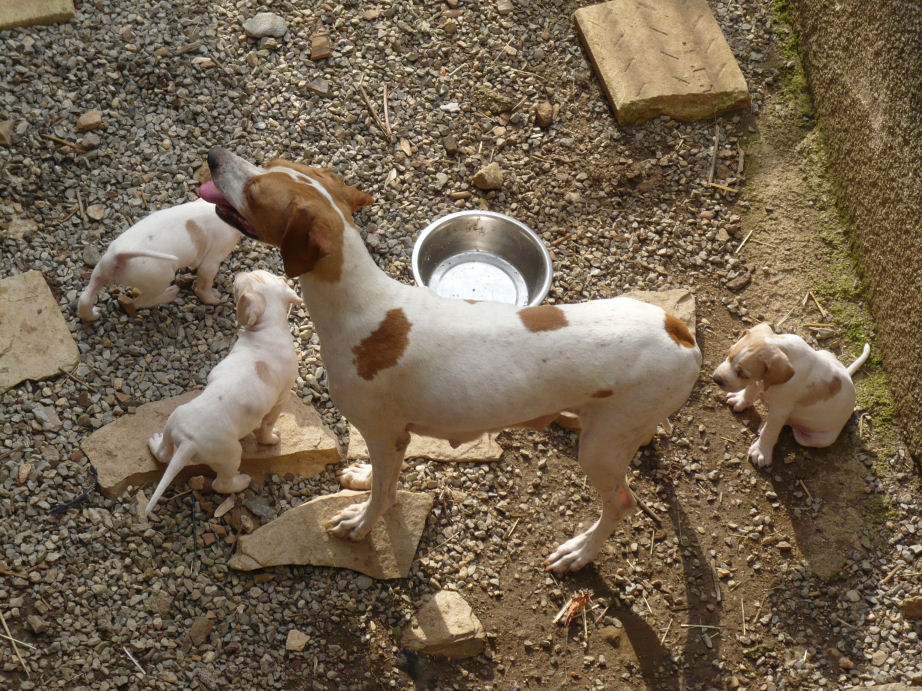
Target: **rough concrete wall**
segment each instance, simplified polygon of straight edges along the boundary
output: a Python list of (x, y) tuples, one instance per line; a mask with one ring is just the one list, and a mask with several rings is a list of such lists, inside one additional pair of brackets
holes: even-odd
[(916, 459), (922, 458), (922, 2), (897, 0), (791, 0), (814, 103), (831, 150), (833, 172), (840, 185), (840, 197), (853, 222), (854, 232), (851, 240), (858, 256), (877, 326), (878, 343), (889, 375), (907, 444)]

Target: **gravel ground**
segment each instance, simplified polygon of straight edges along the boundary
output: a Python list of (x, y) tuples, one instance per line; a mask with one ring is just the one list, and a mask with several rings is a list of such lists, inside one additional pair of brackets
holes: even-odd
[[(710, 367), (751, 316), (746, 301), (726, 287), (752, 271), (736, 252), (747, 203), (705, 183), (712, 159), (714, 123), (684, 124), (663, 118), (627, 129), (617, 126), (575, 38), (571, 2), (485, 2), (322, 3), (153, 0), (149, 3), (82, 2), (70, 24), (5, 31), (0, 59), (0, 120), (14, 120), (13, 145), (0, 148), (0, 277), (40, 269), (58, 299), (82, 354), (74, 377), (24, 383), (1, 395), (0, 608), (30, 670), (28, 679), (7, 640), (0, 638), (0, 686), (11, 688), (479, 688), (839, 688), (888, 682), (922, 684), (919, 624), (903, 617), (901, 604), (922, 582), (918, 481), (899, 447), (882, 456), (850, 432), (861, 493), (884, 513), (859, 529), (837, 579), (822, 582), (810, 569), (801, 532), (822, 517), (819, 497), (801, 491), (797, 479), (816, 480), (806, 461), (828, 468), (836, 458), (787, 447), (785, 463), (759, 473), (744, 459), (750, 428), (727, 412), (714, 388), (701, 383), (669, 439), (661, 438), (636, 458), (632, 483), (664, 519), (660, 527), (639, 513), (624, 523), (593, 567), (559, 581), (540, 571), (542, 557), (598, 510), (575, 463), (575, 436), (563, 430), (503, 434), (504, 458), (498, 464), (455, 467), (413, 462), (401, 478), (404, 488), (434, 492), (437, 499), (408, 579), (381, 583), (351, 572), (298, 567), (240, 575), (225, 567), (236, 535), (309, 498), (338, 489), (332, 469), (307, 481), (275, 477), (261, 490), (268, 512), (250, 489), (234, 512), (212, 520), (217, 496), (171, 488), (157, 521), (140, 518), (135, 493), (111, 501), (96, 493), (58, 515), (49, 510), (78, 496), (90, 479), (80, 444), (88, 433), (149, 402), (199, 387), (234, 339), (233, 305), (204, 306), (191, 293), (192, 274), (181, 273), (178, 301), (132, 319), (119, 308), (116, 289), (100, 298), (101, 321), (84, 328), (73, 307), (100, 250), (128, 225), (152, 210), (195, 198), (205, 152), (217, 144), (257, 161), (278, 155), (331, 167), (377, 200), (356, 217), (381, 268), (410, 283), (410, 252), (415, 233), (434, 217), (462, 208), (490, 208), (516, 216), (541, 233), (556, 255), (551, 302), (606, 297), (628, 290), (688, 287), (699, 293), (699, 333)], [(768, 2), (710, 2), (751, 87), (752, 112), (722, 118), (715, 180), (728, 187), (743, 187), (739, 150), (758, 126), (779, 80)], [(408, 660), (394, 640), (425, 596), (442, 587), (463, 593), (488, 630), (488, 652), (469, 661)], [(307, 315), (296, 309), (291, 320), (302, 351), (297, 390), (342, 437), (346, 428), (326, 394), (324, 372)], [(217, 288), (228, 293), (234, 272), (260, 267), (282, 273), (276, 250), (244, 240), (219, 273)], [(591, 589), (596, 606), (583, 632), (550, 623), (559, 606), (577, 589)], [(240, 24), (265, 9), (288, 21), (281, 38), (248, 38)], [(470, 182), (482, 165), (496, 161), (506, 173), (502, 190), (481, 193)], [(390, 142), (365, 107), (360, 83), (382, 116), (386, 86)], [(312, 36), (328, 33), (331, 57), (311, 61)], [(285, 651), (286, 636), (295, 627), (310, 638), (302, 652)], [(556, 111), (550, 128), (535, 126), (535, 109), (548, 101)], [(101, 112), (101, 127), (79, 133), (78, 117), (93, 109)]]

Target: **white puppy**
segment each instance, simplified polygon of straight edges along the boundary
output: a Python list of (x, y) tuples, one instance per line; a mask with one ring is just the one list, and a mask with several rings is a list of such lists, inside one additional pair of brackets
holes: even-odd
[(133, 301), (137, 308), (150, 307), (172, 301), (179, 294), (179, 288), (171, 284), (178, 269), (184, 267), (198, 269), (194, 292), (206, 304), (216, 304), (220, 299), (220, 294), (212, 286), (219, 264), (232, 252), (241, 235), (216, 215), (214, 205), (201, 199), (151, 213), (126, 230), (114, 240), (94, 268), (88, 285), (79, 298), (78, 313), (82, 320), (89, 322), (98, 319), (100, 312), (94, 307), (99, 291), (110, 282), (132, 286), (141, 292)]
[(150, 513), (167, 486), (186, 465), (200, 463), (208, 465), (218, 474), (213, 483), (214, 490), (224, 493), (240, 492), (248, 486), (251, 477), (238, 471), (242, 454), (241, 439), (253, 431), (259, 444), (273, 445), (280, 440), (273, 427), (287, 399), (298, 372), (298, 359), (288, 322), (289, 305), (301, 303), (301, 299), (283, 279), (265, 271), (259, 270), (237, 275), (234, 283), (237, 317), (244, 330), (227, 356), (212, 369), (207, 378), (207, 386), (200, 395), (174, 410), (168, 418), (163, 434), (154, 434), (149, 441), (149, 448), (157, 460), (168, 465), (144, 513)]
[(791, 334), (775, 334), (769, 324), (762, 323), (745, 332), (730, 349), (727, 358), (714, 370), (713, 379), (728, 395), (728, 401), (738, 413), (750, 406), (761, 396), (768, 409), (767, 417), (761, 424), (758, 437), (749, 450), (750, 459), (756, 466), (769, 466), (772, 461), (772, 450), (784, 425), (791, 425), (796, 442), (805, 447), (826, 447), (834, 442), (854, 410), (857, 395), (851, 377), (866, 360), (871, 349), (866, 343), (862, 353), (847, 369), (829, 350), (815, 351), (801, 337)]

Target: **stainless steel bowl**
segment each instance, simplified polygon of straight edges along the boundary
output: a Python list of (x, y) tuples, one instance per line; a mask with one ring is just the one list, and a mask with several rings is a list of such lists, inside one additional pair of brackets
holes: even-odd
[(510, 217), (494, 212), (470, 210), (453, 213), (436, 220), (421, 231), (414, 246), (412, 258), (413, 273), (417, 284), (429, 287), (443, 297), (504, 302), (524, 306), (541, 304), (549, 291), (552, 275), (552, 263), (550, 255), (542, 240), (526, 225)]

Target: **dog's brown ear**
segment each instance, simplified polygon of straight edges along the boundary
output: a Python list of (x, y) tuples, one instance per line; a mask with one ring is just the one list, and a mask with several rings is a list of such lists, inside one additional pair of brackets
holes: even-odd
[(364, 207), (372, 204), (374, 200), (370, 195), (358, 189), (344, 184), (347, 196), (347, 201), (353, 213)]
[(253, 290), (249, 290), (244, 292), (238, 297), (236, 305), (236, 316), (239, 323), (246, 328), (249, 329), (253, 327), (263, 313), (266, 307), (265, 298), (259, 293)]
[(763, 349), (761, 354), (765, 365), (765, 373), (762, 380), (765, 388), (785, 383), (791, 379), (795, 373), (794, 369), (785, 353), (777, 346), (772, 345)]
[(315, 214), (308, 205), (300, 205), (292, 209), (281, 241), (280, 248), (286, 275), (293, 278), (312, 271), (319, 260), (331, 253), (333, 246), (333, 232), (328, 221), (323, 214)]

